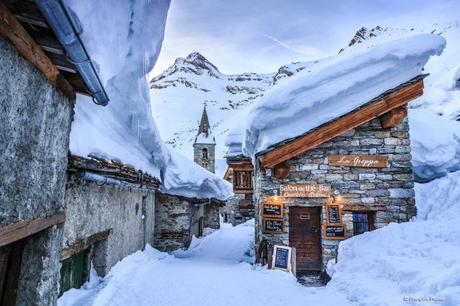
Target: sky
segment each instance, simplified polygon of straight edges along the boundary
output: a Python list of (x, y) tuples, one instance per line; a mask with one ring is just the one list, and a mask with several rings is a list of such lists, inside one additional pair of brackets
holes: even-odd
[(392, 21), (405, 21), (406, 16), (417, 17), (418, 12), (427, 12), (444, 1), (460, 1), (460, 0), (172, 0), (168, 16), (162, 50), (157, 63), (150, 76), (157, 75), (173, 64), (176, 58), (184, 57), (193, 52), (198, 51), (219, 68), (221, 72), (228, 74), (247, 72), (267, 73), (275, 71), (282, 65), (297, 61), (308, 61), (337, 53), (341, 47), (346, 46), (360, 27), (391, 26)]

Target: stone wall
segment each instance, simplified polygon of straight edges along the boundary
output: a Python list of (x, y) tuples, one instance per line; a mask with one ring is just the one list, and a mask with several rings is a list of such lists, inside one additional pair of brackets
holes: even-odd
[(199, 201), (195, 199), (160, 193), (157, 193), (155, 212), (156, 219), (155, 222), (155, 238), (154, 247), (162, 251), (172, 251), (183, 248), (188, 248), (191, 242), (193, 235), (199, 237), (199, 222), (201, 217), (203, 222), (203, 228), (209, 228), (216, 229), (220, 228), (219, 211), (219, 206), (214, 203), (208, 203), (208, 199), (203, 199)]
[[(289, 245), (289, 222), (288, 218), (290, 206), (322, 206), (329, 199), (309, 198), (286, 198), (284, 211), (285, 225), (285, 234), (262, 234), (261, 219), (258, 208), (263, 197), (273, 195), (273, 190), (279, 190), (281, 184), (299, 184), (304, 183), (331, 184), (333, 190), (343, 196), (343, 204), (358, 207), (362, 210), (375, 212), (375, 227), (379, 228), (391, 222), (402, 222), (407, 221), (416, 214), (415, 200), (414, 196), (408, 120), (406, 118), (400, 125), (391, 129), (383, 129), (378, 119), (373, 120), (309, 151), (287, 161), (290, 167), (290, 173), (288, 178), (280, 180), (260, 169), (256, 169), (255, 186), (256, 216), (256, 246), (265, 240), (272, 244), (280, 244)], [(334, 167), (328, 164), (328, 155), (385, 155), (389, 157), (389, 166), (385, 168)], [(339, 241), (322, 239), (323, 259), (323, 264), (335, 257)], [(351, 236), (353, 232), (351, 211), (344, 210), (343, 215), (343, 221), (346, 225), (347, 236)], [(323, 231), (326, 217), (324, 206), (322, 212)]]
[(219, 212), (220, 208), (219, 205), (215, 204), (208, 204), (204, 206), (204, 226), (205, 228), (218, 229), (220, 228), (220, 219)]
[[(213, 173), (215, 173), (215, 144), (199, 144), (195, 143), (193, 146), (194, 150), (194, 162), (201, 166), (203, 166), (203, 162), (206, 162), (208, 166), (204, 168)], [(203, 160), (202, 155), (202, 150), (203, 148), (207, 148), (208, 152), (208, 158)]]
[(136, 188), (129, 188), (111, 185), (102, 185), (76, 177), (72, 174), (69, 179), (65, 201), (67, 206), (66, 213), (67, 217), (64, 226), (64, 237), (62, 245), (63, 250), (92, 235), (111, 229), (111, 233), (107, 240), (106, 249), (99, 252), (105, 253), (101, 259), (98, 251), (94, 253), (93, 259), (98, 256), (96, 263), (97, 272), (101, 275), (105, 275), (113, 265), (126, 256), (144, 247), (146, 243), (153, 245), (154, 241), (155, 209), (155, 191)]
[[(49, 83), (44, 75), (20, 55), (15, 47), (0, 35), (0, 158), (2, 162), (0, 169), (0, 226), (32, 218), (50, 216), (63, 209), (66, 177), (67, 158), (72, 111), (72, 105), (68, 98), (56, 91)], [(22, 263), (17, 300), (17, 305), (52, 305), (56, 303), (58, 291), (59, 272), (59, 254), (56, 247), (61, 241), (63, 228), (55, 226), (26, 239)]]
[[(189, 245), (193, 234), (191, 232), (191, 217), (193, 213), (193, 208), (189, 201), (185, 198), (176, 196), (159, 193), (157, 193), (157, 199), (155, 209), (155, 232), (154, 247), (162, 251), (171, 251), (190, 246)], [(165, 236), (165, 233), (181, 233), (181, 237), (174, 239), (169, 238)]]

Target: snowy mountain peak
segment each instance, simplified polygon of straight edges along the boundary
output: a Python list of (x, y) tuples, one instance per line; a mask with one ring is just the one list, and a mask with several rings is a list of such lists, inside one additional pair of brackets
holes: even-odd
[(376, 26), (376, 27), (369, 29), (365, 27), (361, 27), (355, 34), (355, 35), (348, 45), (349, 47), (363, 42), (363, 41), (372, 37), (375, 37), (386, 30), (379, 26)]

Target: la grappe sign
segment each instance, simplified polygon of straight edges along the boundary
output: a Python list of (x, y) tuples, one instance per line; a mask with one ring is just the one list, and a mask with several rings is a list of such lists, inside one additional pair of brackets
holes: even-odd
[(333, 166), (359, 167), (366, 168), (386, 168), (388, 165), (388, 156), (370, 156), (372, 155), (365, 156), (343, 155), (330, 155), (329, 158), (329, 164)]
[(317, 198), (325, 198), (330, 197), (331, 191), (331, 184), (281, 184), (280, 187), (280, 195), (283, 197), (296, 197)]

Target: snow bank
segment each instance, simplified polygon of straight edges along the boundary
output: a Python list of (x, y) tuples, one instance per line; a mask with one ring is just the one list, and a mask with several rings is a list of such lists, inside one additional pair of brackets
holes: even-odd
[(152, 115), (148, 85), (146, 76), (152, 69), (158, 57), (163, 39), (167, 13), (170, 0), (147, 1), (143, 0), (123, 1), (112, 1), (109, 7), (105, 1), (75, 0), (65, 1), (79, 18), (83, 28), (82, 38), (93, 60), (97, 63), (110, 100), (109, 106), (101, 107), (93, 104), (88, 97), (78, 96), (70, 138), (70, 149), (72, 153), (81, 156), (95, 155), (120, 161), (160, 178), (165, 173), (163, 184), (168, 193), (197, 197), (225, 199), (232, 194), (224, 181), (210, 173), (203, 171), (191, 161), (181, 157), (177, 154), (169, 151), (162, 140)]
[(460, 123), (436, 114), (432, 110), (424, 109), (411, 109), (409, 112), (409, 118), (411, 133), (411, 147), (414, 173), (417, 181), (424, 182), (429, 181), (444, 176), (449, 172), (460, 170)]
[(456, 172), (426, 184), (416, 184), (417, 205), (419, 214), (415, 222), (397, 224), (393, 223), (383, 228), (354, 237), (340, 243), (338, 262), (333, 268), (334, 272), (332, 279), (328, 286), (332, 289), (345, 292), (349, 300), (358, 302), (362, 305), (412, 305), (404, 300), (404, 296), (441, 298), (442, 302), (422, 303), (428, 305), (460, 305), (460, 260), (458, 256), (460, 249), (460, 206), (458, 202), (460, 198), (460, 172)]
[(248, 156), (252, 156), (281, 141), (303, 134), (320, 125), (347, 113), (366, 103), (386, 91), (396, 87), (422, 73), (422, 68), (431, 56), (441, 54), (446, 44), (445, 39), (436, 35), (420, 34), (379, 45), (369, 49), (351, 54), (336, 56), (323, 61), (315, 66), (312, 71), (301, 72), (289, 80), (275, 87), (251, 107), (246, 128), (243, 144), (243, 152)]
[(222, 200), (226, 200), (229, 196), (233, 194), (232, 185), (228, 182), (220, 178), (176, 152), (172, 150), (170, 152), (171, 158), (164, 175), (164, 182), (162, 186), (162, 191), (166, 193), (179, 195), (188, 197), (207, 198), (216, 198)]

